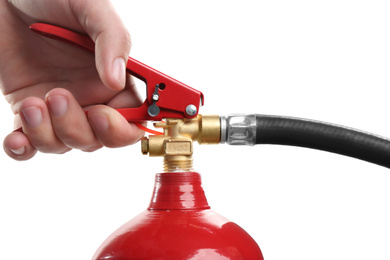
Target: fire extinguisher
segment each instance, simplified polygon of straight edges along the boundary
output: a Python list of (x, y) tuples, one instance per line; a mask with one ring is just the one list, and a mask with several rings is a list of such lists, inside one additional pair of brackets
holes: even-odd
[[(136, 122), (139, 127), (152, 134), (141, 140), (142, 153), (151, 156), (163, 157), (164, 162), (164, 172), (156, 175), (154, 192), (148, 209), (115, 231), (101, 246), (94, 255), (93, 260), (167, 259), (251, 259), (263, 259), (262, 253), (258, 245), (242, 228), (213, 211), (208, 204), (201, 182), (201, 176), (193, 170), (193, 141), (202, 144), (220, 144), (241, 145), (274, 144), (299, 146), (327, 151), (352, 157), (390, 168), (390, 140), (354, 129), (322, 122), (296, 118), (255, 114), (249, 115), (209, 116), (198, 114), (204, 99), (204, 94), (136, 60), (129, 58), (126, 71), (146, 82), (147, 88), (147, 98), (140, 108), (117, 109), (129, 121)], [(41, 35), (70, 43), (93, 52), (94, 44), (89, 37), (56, 26), (44, 24), (32, 24), (31, 29)], [(150, 130), (138, 123), (142, 121), (160, 121), (154, 127), (163, 129), (162, 133)]]

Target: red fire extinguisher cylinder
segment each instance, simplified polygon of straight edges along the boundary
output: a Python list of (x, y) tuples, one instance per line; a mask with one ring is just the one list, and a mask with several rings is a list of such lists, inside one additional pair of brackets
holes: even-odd
[(114, 260), (153, 259), (166, 260), (170, 259), (191, 260), (199, 259), (216, 260), (263, 260), (262, 252), (256, 242), (241, 227), (210, 209), (202, 187), (200, 174), (193, 172), (181, 172), (177, 173), (161, 173), (156, 175), (154, 192), (148, 209), (129, 221), (108, 237), (94, 255), (93, 260)]

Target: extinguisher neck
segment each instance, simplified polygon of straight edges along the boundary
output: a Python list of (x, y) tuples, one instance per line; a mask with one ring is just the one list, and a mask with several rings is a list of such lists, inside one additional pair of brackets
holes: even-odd
[(203, 189), (201, 183), (201, 177), (199, 173), (193, 172), (178, 172), (174, 173), (160, 173), (156, 175), (153, 195), (148, 210), (193, 210), (210, 209)]

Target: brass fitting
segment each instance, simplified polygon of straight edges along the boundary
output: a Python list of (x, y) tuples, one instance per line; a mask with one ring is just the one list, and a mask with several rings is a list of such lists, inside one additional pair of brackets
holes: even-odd
[(141, 139), (141, 147), (143, 155), (156, 156), (164, 156), (164, 172), (183, 171), (188, 171), (192, 170), (193, 141), (196, 141), (200, 144), (216, 144), (220, 143), (221, 133), (220, 119), (219, 116), (205, 116), (199, 115), (192, 119), (185, 119), (167, 118), (165, 122), (156, 123), (154, 124), (156, 128), (163, 128), (165, 134), (161, 135), (154, 135)]

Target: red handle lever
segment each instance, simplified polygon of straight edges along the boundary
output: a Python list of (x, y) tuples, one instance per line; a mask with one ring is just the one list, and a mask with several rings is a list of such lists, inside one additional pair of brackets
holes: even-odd
[[(147, 97), (143, 104), (137, 108), (116, 109), (129, 121), (139, 121), (150, 120), (159, 121), (163, 118), (192, 118), (197, 115), (200, 107), (203, 103), (204, 98), (202, 93), (142, 63), (130, 57), (129, 56), (126, 68), (127, 72), (145, 82), (147, 89)], [(63, 41), (82, 48), (94, 53), (95, 49), (95, 44), (88, 36), (63, 28), (52, 25), (41, 23), (35, 23), (30, 26), (31, 30), (45, 37)]]

